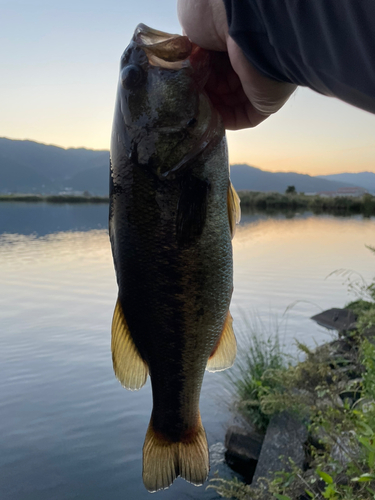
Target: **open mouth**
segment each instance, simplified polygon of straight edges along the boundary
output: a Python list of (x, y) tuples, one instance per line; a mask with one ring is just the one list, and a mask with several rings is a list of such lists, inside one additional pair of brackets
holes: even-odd
[(171, 34), (155, 30), (143, 24), (139, 24), (135, 31), (133, 39), (145, 52), (149, 60), (150, 64), (164, 68), (177, 69), (181, 68), (189, 64), (188, 59), (194, 50), (194, 46), (187, 37), (176, 34)]

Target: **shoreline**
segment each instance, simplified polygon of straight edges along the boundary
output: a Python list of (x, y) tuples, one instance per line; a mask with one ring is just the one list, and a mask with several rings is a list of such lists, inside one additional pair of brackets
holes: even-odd
[[(312, 350), (302, 343), (297, 342), (300, 352), (304, 354), (304, 360), (287, 361), (287, 355), (273, 346), (257, 341), (250, 354), (247, 373), (242, 370), (239, 376), (234, 378), (234, 412), (246, 423), (242, 427), (232, 426), (226, 431), (226, 462), (244, 478), (225, 479), (220, 477), (211, 480), (211, 485), (222, 497), (237, 500), (325, 500), (369, 500), (374, 498), (375, 472), (375, 300), (374, 281), (362, 293), (369, 296), (347, 304), (341, 311), (348, 322), (337, 331), (332, 340), (322, 343)], [(330, 309), (319, 316), (336, 317), (338, 309)]]
[[(310, 211), (315, 214), (327, 213), (334, 215), (363, 215), (368, 217), (375, 215), (375, 196), (368, 194), (361, 197), (342, 196), (329, 198), (316, 195), (311, 196), (303, 194), (285, 194), (273, 192), (238, 191), (241, 202), (241, 208), (245, 211), (254, 211), (268, 214), (270, 215), (287, 212), (291, 213)], [(48, 203), (57, 204), (109, 204), (109, 196), (82, 195), (64, 194), (51, 194), (47, 195), (26, 193), (18, 194), (0, 194), (0, 202)]]
[(67, 203), (71, 204), (88, 203), (96, 204), (105, 203), (109, 203), (109, 196), (94, 196), (72, 195), (50, 195), (28, 194), (10, 194), (8, 195), (0, 195), (0, 202), (15, 202), (38, 203)]
[(287, 194), (266, 192), (246, 191), (239, 191), (238, 193), (241, 200), (241, 207), (270, 213), (274, 213), (278, 211), (311, 211), (315, 213), (349, 214), (362, 214), (366, 216), (375, 215), (375, 196), (368, 194), (361, 197), (344, 196), (330, 197), (325, 197), (317, 195), (307, 195), (300, 193)]

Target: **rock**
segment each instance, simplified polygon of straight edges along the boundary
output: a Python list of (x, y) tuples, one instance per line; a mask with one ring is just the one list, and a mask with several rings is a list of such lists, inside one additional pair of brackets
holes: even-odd
[(320, 325), (326, 328), (341, 331), (355, 330), (356, 326), (357, 315), (350, 310), (346, 309), (332, 308), (316, 315), (310, 318), (315, 321)]
[(304, 445), (308, 438), (308, 434), (306, 426), (294, 416), (285, 411), (272, 417), (266, 433), (258, 462), (253, 479), (253, 486), (261, 478), (273, 479), (274, 473), (284, 470), (291, 471), (289, 459), (292, 459), (295, 465), (299, 468), (303, 469), (305, 461), (305, 456)]
[(329, 362), (331, 367), (334, 368), (345, 366), (350, 362), (353, 362), (353, 355), (356, 359), (355, 353), (355, 349), (353, 349), (353, 345), (347, 339), (341, 338), (343, 339), (337, 339), (331, 342), (322, 345), (317, 347), (314, 352), (315, 359), (319, 362)]
[(225, 445), (227, 449), (225, 456), (228, 465), (235, 471), (242, 475), (247, 482), (251, 482), (261, 450), (264, 436), (253, 430), (249, 430), (238, 426), (231, 426), (226, 433), (225, 441)]
[(261, 451), (264, 435), (260, 434), (255, 431), (249, 431), (238, 426), (231, 426), (228, 430), (225, 437), (225, 445), (227, 449), (227, 452), (237, 455), (245, 460), (253, 459), (258, 460)]
[(352, 459), (358, 460), (360, 456), (360, 447), (356, 439), (353, 439), (353, 435), (348, 432), (342, 432), (341, 436), (337, 437), (336, 442), (333, 446), (331, 452), (331, 458), (341, 464), (341, 466), (345, 467), (354, 460)]

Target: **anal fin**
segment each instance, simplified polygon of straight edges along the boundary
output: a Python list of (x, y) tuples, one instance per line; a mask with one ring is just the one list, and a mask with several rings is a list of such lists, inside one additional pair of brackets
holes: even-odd
[(197, 486), (202, 485), (207, 478), (209, 470), (209, 455), (206, 435), (199, 414), (197, 425), (189, 434), (190, 435), (178, 442), (171, 441), (153, 429), (152, 418), (147, 431), (143, 451), (143, 482), (148, 491), (155, 492), (159, 490), (168, 488), (178, 476)]
[(221, 336), (211, 355), (208, 360), (206, 370), (211, 372), (222, 371), (232, 366), (235, 360), (237, 351), (237, 344), (232, 325), (233, 319), (229, 311), (228, 313)]
[(229, 224), (232, 238), (234, 237), (236, 228), (236, 224), (239, 224), (241, 217), (240, 199), (231, 182), (229, 181), (227, 196), (227, 204)]
[(146, 383), (148, 372), (148, 367), (146, 363), (141, 357), (135, 345), (128, 327), (119, 299), (118, 298), (113, 316), (112, 327), (112, 336), (111, 345), (113, 365), (114, 371), (116, 376), (120, 382), (126, 389), (133, 390), (138, 390)]

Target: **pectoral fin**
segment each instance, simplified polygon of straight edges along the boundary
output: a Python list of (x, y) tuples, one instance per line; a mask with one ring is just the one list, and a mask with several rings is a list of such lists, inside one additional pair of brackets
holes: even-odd
[(232, 238), (233, 238), (235, 234), (236, 226), (240, 221), (241, 218), (240, 199), (231, 182), (229, 182), (228, 190), (227, 195), (227, 201), (228, 215), (231, 234)]
[(218, 343), (215, 347), (208, 361), (206, 369), (211, 372), (221, 371), (231, 367), (234, 363), (237, 351), (237, 344), (232, 325), (233, 319), (229, 311), (225, 322), (223, 331)]
[(147, 379), (148, 371), (148, 367), (146, 363), (141, 357), (135, 345), (130, 333), (120, 302), (118, 298), (113, 316), (112, 327), (112, 339), (111, 343), (113, 366), (116, 377), (125, 388), (131, 390), (138, 390), (144, 385)]

